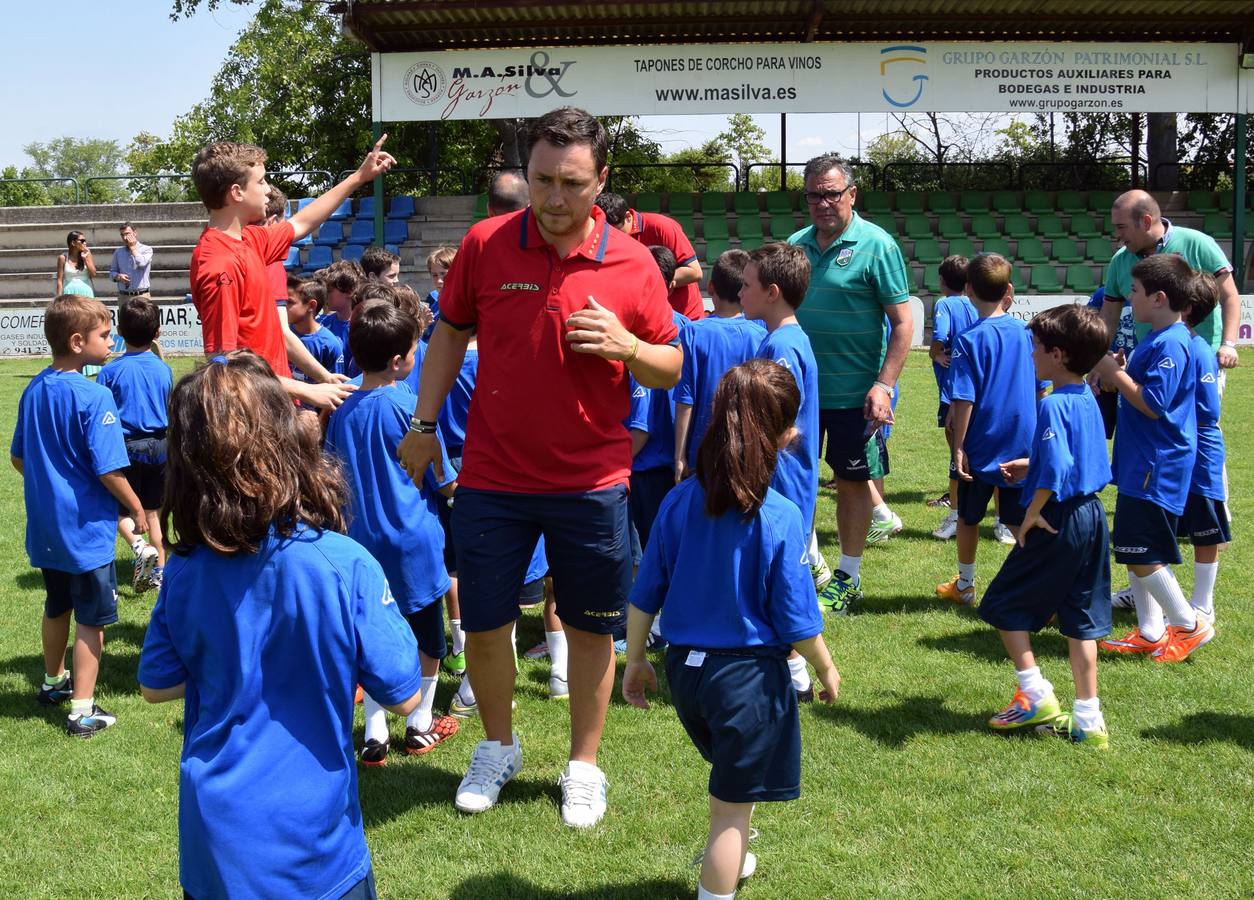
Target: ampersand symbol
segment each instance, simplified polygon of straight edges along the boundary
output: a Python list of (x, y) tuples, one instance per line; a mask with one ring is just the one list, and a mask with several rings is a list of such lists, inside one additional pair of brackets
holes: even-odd
[[(550, 57), (544, 50), (538, 50), (531, 56), (529, 71), (524, 87), (529, 95), (538, 99), (543, 98), (555, 93), (560, 97), (567, 98), (575, 96), (575, 91), (567, 92), (560, 87), (559, 82), (573, 61), (563, 62), (561, 72), (554, 76), (548, 72)], [(548, 82), (549, 89), (542, 93), (533, 88), (533, 80), (537, 75)]]

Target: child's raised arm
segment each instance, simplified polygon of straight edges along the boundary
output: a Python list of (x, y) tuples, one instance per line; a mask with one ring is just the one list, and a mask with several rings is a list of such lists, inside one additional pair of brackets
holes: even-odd
[(1134, 381), (1119, 364), (1114, 355), (1107, 355), (1094, 367), (1093, 374), (1097, 375), (1103, 385), (1113, 386), (1134, 408), (1152, 419), (1159, 419), (1159, 414), (1152, 410), (1145, 400), (1143, 386)]
[(294, 231), (294, 240), (300, 240), (321, 224), (358, 188), (385, 173), (395, 164), (395, 159), (381, 149), (388, 135), (384, 134), (380, 137), (357, 170), (288, 219)]

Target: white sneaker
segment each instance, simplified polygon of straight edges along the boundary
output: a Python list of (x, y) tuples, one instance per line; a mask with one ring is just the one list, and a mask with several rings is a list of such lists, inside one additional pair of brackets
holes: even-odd
[(1205, 622), (1213, 628), (1216, 620), (1215, 612), (1213, 608), (1209, 611), (1194, 606), (1193, 609), (1197, 618), (1200, 620)]
[(133, 575), (132, 586), (135, 593), (141, 593), (149, 588), (153, 573), (158, 560), (158, 550), (140, 537), (132, 546), (135, 557), (133, 564)]
[(958, 513), (955, 511), (950, 511), (944, 518), (939, 526), (932, 533), (933, 537), (942, 540), (947, 540), (954, 539), (956, 535), (958, 520)]
[(1112, 593), (1111, 598), (1112, 608), (1119, 609), (1135, 609), (1135, 603), (1132, 588), (1129, 586)]
[(749, 878), (755, 873), (757, 864), (756, 855), (750, 851), (746, 851), (744, 860), (741, 871), (739, 876), (741, 880)]
[(1006, 545), (1013, 545), (1017, 543), (1016, 539), (1010, 528), (1001, 523), (999, 519), (994, 519), (993, 530), (993, 537), (1000, 543)]
[(553, 700), (569, 700), (569, 689), (567, 679), (556, 675), (551, 674), (549, 680), (549, 697)]
[(595, 765), (571, 760), (559, 779), (562, 796), (561, 811), (563, 822), (570, 827), (587, 828), (596, 825), (607, 811), (606, 794), (608, 785), (603, 772)]
[(810, 569), (816, 592), (821, 592), (831, 581), (833, 574), (827, 561), (820, 554), (820, 560), (818, 566), (811, 566)]
[(502, 747), (499, 741), (480, 741), (472, 756), (467, 773), (459, 785), (455, 798), (455, 805), (458, 810), (467, 813), (476, 813), (484, 811), (495, 805), (502, 787), (522, 769), (522, 751), (517, 734), (513, 734), (511, 747)]

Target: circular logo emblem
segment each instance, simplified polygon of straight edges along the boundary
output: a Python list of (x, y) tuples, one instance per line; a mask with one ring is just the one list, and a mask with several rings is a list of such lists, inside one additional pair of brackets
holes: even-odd
[(421, 105), (429, 105), (440, 99), (447, 83), (445, 74), (441, 67), (431, 62), (421, 61), (411, 66), (404, 75), (404, 92), (411, 101)]

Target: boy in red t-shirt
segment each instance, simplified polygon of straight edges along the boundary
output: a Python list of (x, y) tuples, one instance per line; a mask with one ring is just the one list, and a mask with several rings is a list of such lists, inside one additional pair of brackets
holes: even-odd
[(209, 212), (209, 223), (193, 252), (190, 271), (192, 297), (201, 319), (206, 356), (246, 347), (264, 357), (293, 398), (318, 407), (337, 407), (352, 389), (336, 383), (312, 384), (292, 380), (277, 306), (269, 291), (266, 265), (286, 258), (291, 243), (311, 232), (358, 188), (390, 169), (396, 160), (381, 149), (386, 134), (373, 147), (357, 171), (287, 220), (265, 227), (248, 224), (264, 219), (270, 188), (265, 177), (266, 152), (258, 146), (223, 141), (204, 147), (197, 155), (192, 168), (193, 181)]

